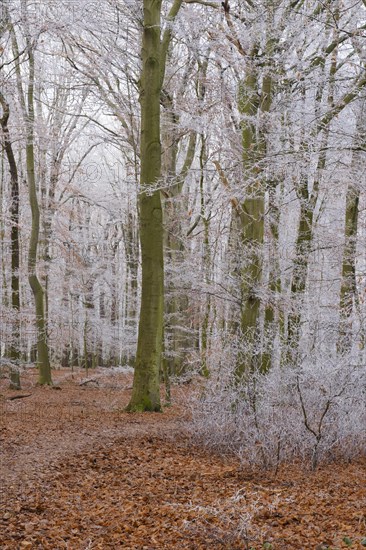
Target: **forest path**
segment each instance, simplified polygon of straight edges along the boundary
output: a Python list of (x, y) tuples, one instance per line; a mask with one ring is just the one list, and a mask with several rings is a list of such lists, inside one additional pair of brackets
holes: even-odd
[(174, 388), (175, 405), (161, 414), (127, 414), (121, 411), (128, 401), (131, 376), (120, 372), (98, 370), (89, 376), (96, 381), (80, 385), (86, 374), (81, 371), (72, 375), (68, 370), (54, 371), (61, 390), (35, 387), (35, 372), (29, 370), (24, 378), (24, 391), (17, 393), (31, 395), (22, 399), (9, 400), (15, 393), (5, 389), (3, 381), (0, 387), (0, 473), (0, 549), (137, 549), (262, 549), (267, 540), (273, 550), (318, 549), (347, 547), (342, 539), (347, 536), (354, 542), (351, 548), (362, 548), (361, 539), (366, 536), (366, 479), (364, 462), (349, 466), (335, 465), (310, 474), (303, 473), (294, 468), (280, 473), (276, 478), (269, 473), (247, 474), (234, 459), (218, 457), (193, 445), (185, 430), (187, 414), (184, 404), (187, 388)]

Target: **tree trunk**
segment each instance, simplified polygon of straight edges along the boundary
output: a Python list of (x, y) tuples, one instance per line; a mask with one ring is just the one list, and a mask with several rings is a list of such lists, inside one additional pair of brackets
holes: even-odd
[(140, 181), (142, 189), (139, 197), (140, 235), (142, 270), (142, 289), (137, 350), (132, 396), (127, 409), (131, 411), (160, 411), (160, 370), (162, 353), (164, 278), (162, 209), (160, 191), (154, 187), (158, 182), (161, 175), (160, 110), (160, 98), (163, 78), (162, 69), (160, 30), (161, 10), (161, 0), (144, 0), (144, 17), (141, 56), (142, 60), (140, 97), (141, 113), (141, 172)]
[[(239, 360), (237, 373), (240, 377), (245, 371), (254, 367), (254, 360), (256, 353), (254, 347), (258, 326), (260, 307), (260, 301), (258, 289), (262, 276), (262, 247), (264, 236), (264, 190), (258, 177), (258, 145), (256, 141), (256, 130), (254, 118), (258, 112), (259, 106), (257, 90), (258, 86), (257, 75), (254, 67), (249, 66), (245, 81), (240, 85), (239, 96), (239, 110), (245, 118), (242, 124), (243, 168), (248, 184), (246, 191), (246, 198), (242, 204), (239, 213), (241, 229), (241, 244), (245, 254), (244, 263), (240, 270), (241, 300), (241, 315), (240, 321), (241, 331), (246, 341), (246, 351)], [(254, 50), (253, 55), (253, 66), (256, 54)]]
[[(20, 356), (20, 330), (19, 321), (20, 306), (19, 283), (20, 252), (19, 231), (19, 183), (17, 166), (14, 154), (8, 126), (8, 121), (10, 114), (9, 105), (0, 91), (0, 101), (3, 111), (3, 115), (0, 121), (3, 133), (4, 146), (9, 166), (11, 190), (11, 204), (10, 208), (11, 222), (11, 237), (10, 241), (11, 249), (11, 305), (14, 311), (14, 320), (12, 324), (12, 339), (9, 351), (10, 358), (15, 361), (19, 360)], [(12, 367), (10, 375), (10, 386), (14, 389), (21, 389), (19, 369)]]
[(34, 140), (34, 55), (29, 44), (29, 73), (28, 96), (27, 131), (26, 158), (27, 177), (32, 218), (32, 223), (28, 259), (28, 280), (34, 296), (36, 313), (37, 341), (37, 362), (39, 370), (39, 381), (39, 385), (52, 384), (51, 372), (47, 339), (47, 331), (44, 306), (44, 291), (36, 273), (37, 263), (37, 252), (39, 240), (40, 222), (40, 214), (36, 188), (35, 175)]
[(345, 246), (342, 265), (342, 281), (340, 299), (340, 331), (338, 344), (338, 348), (341, 353), (349, 352), (352, 346), (352, 316), (354, 304), (357, 299), (356, 264), (356, 243), (358, 227), (358, 222), (359, 202), (360, 192), (357, 188), (350, 186), (347, 192), (346, 205), (345, 234)]

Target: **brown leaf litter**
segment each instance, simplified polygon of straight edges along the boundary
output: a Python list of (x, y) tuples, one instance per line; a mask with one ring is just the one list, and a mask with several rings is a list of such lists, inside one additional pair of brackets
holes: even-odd
[[(294, 467), (285, 468), (275, 476), (268, 472), (247, 472), (235, 458), (220, 457), (193, 444), (185, 427), (189, 416), (185, 406), (188, 387), (174, 387), (174, 405), (162, 414), (129, 414), (122, 412), (130, 393), (131, 375), (102, 369), (94, 371), (89, 384), (83, 371), (72, 373), (66, 368), (53, 373), (61, 392), (35, 386), (36, 372), (28, 368), (23, 378), (23, 392), (7, 390), (4, 379), (0, 386), (0, 546), (1, 550), (16, 549), (132, 549), (136, 550), (171, 549), (271, 549), (275, 550), (363, 548), (360, 541), (366, 537), (366, 463), (333, 464), (310, 473)], [(20, 399), (10, 399), (17, 395), (28, 395)]]

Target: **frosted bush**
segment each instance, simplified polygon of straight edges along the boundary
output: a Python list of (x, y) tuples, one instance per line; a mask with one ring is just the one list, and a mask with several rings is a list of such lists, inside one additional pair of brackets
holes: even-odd
[(315, 468), (319, 463), (339, 459), (351, 459), (364, 455), (366, 448), (366, 390), (366, 370), (364, 365), (353, 365), (347, 356), (336, 359), (318, 355), (314, 352), (295, 367), (284, 366), (271, 369), (268, 374), (252, 373), (239, 383), (235, 380), (232, 354), (226, 354), (232, 362), (223, 364), (221, 357), (203, 391), (193, 399), (193, 421), (192, 431), (201, 443), (225, 453), (235, 453), (248, 465), (270, 468), (277, 468), (282, 463), (300, 460), (306, 465)]

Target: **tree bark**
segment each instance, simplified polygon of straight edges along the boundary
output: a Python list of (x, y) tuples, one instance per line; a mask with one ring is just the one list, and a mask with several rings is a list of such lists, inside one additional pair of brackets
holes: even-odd
[[(259, 146), (256, 140), (256, 130), (254, 118), (258, 112), (259, 104), (257, 91), (258, 87), (258, 76), (254, 67), (248, 66), (246, 78), (240, 85), (239, 94), (239, 109), (244, 118), (242, 125), (243, 169), (248, 183), (246, 191), (247, 197), (241, 205), (239, 212), (241, 231), (241, 245), (245, 254), (244, 265), (240, 268), (241, 304), (240, 324), (241, 332), (246, 341), (246, 351), (239, 360), (237, 373), (240, 377), (245, 371), (254, 367), (254, 359), (255, 355), (254, 344), (256, 340), (261, 302), (259, 297), (258, 290), (262, 277), (262, 248), (264, 237), (264, 190), (258, 174)], [(253, 65), (256, 54), (255, 48), (252, 53)]]
[[(15, 315), (12, 325), (12, 339), (9, 351), (10, 359), (17, 361), (20, 357), (20, 322), (19, 318), (20, 308), (19, 279), (20, 255), (19, 228), (19, 184), (18, 171), (8, 126), (8, 121), (10, 114), (10, 110), (9, 105), (0, 90), (0, 101), (3, 111), (3, 115), (0, 121), (3, 133), (4, 147), (9, 166), (11, 193), (11, 204), (10, 208), (11, 222), (11, 236), (10, 240), (11, 252), (11, 305)], [(10, 386), (14, 389), (21, 389), (19, 369), (12, 367), (10, 375)]]
[(40, 214), (36, 188), (35, 173), (34, 142), (34, 54), (29, 45), (29, 79), (27, 99), (28, 99), (27, 128), (26, 161), (27, 177), (32, 218), (32, 223), (28, 257), (28, 280), (34, 296), (36, 313), (37, 341), (37, 363), (39, 370), (39, 377), (38, 381), (40, 385), (52, 385), (51, 371), (47, 339), (47, 330), (44, 305), (44, 292), (37, 275), (37, 252), (39, 240), (40, 222)]
[(141, 55), (142, 61), (140, 98), (141, 114), (141, 174), (140, 178), (141, 188), (139, 199), (139, 216), (142, 271), (142, 291), (137, 350), (132, 395), (127, 411), (160, 411), (160, 371), (162, 352), (164, 279), (162, 207), (160, 192), (156, 187), (161, 175), (160, 110), (160, 98), (162, 86), (162, 53), (160, 36), (161, 14), (161, 0), (143, 0), (144, 17)]

